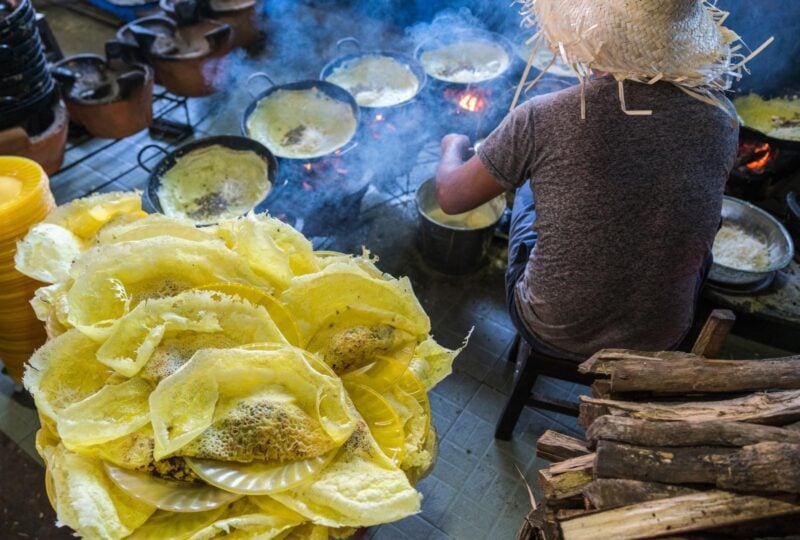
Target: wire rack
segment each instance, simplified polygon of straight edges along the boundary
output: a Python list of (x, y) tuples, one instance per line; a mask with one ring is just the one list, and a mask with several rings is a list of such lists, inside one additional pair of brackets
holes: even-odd
[[(149, 131), (148, 143), (151, 139), (165, 141), (173, 144), (189, 138), (193, 133), (197, 120), (193, 125), (188, 105), (188, 98), (176, 96), (166, 91), (160, 91), (153, 94), (153, 118)], [(92, 161), (107, 153), (116, 146), (121, 144), (128, 138), (111, 140), (101, 144), (87, 132), (79, 128), (75, 129), (71, 126), (70, 136), (65, 149), (65, 165), (53, 176), (54, 180), (69, 174), (71, 170), (78, 166)], [(117, 173), (110, 178), (104, 185), (112, 183), (136, 169), (139, 165), (127, 167), (120, 167)], [(177, 114), (181, 121), (168, 118), (173, 117)], [(100, 186), (94, 190), (96, 191), (104, 186)]]

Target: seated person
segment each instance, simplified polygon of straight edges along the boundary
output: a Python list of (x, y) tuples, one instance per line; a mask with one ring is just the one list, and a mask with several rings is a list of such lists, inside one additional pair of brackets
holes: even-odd
[[(555, 52), (562, 44), (571, 63), (596, 71), (590, 81), (558, 92), (535, 97), (513, 110), (479, 148), (476, 155), (466, 160), (470, 140), (462, 135), (451, 134), (442, 139), (442, 157), (437, 172), (437, 198), (445, 213), (460, 213), (475, 208), (508, 190), (517, 189), (510, 233), (506, 290), (509, 313), (519, 332), (535, 350), (569, 358), (585, 357), (605, 347), (668, 351), (679, 346), (690, 330), (701, 285), (709, 266), (713, 241), (719, 226), (723, 190), (738, 149), (738, 125), (732, 105), (721, 92), (731, 69), (729, 36), (723, 35), (701, 0), (622, 2), (631, 9), (617, 10), (603, 8), (622, 0), (537, 0), (532, 5), (544, 37)], [(651, 62), (636, 51), (648, 46), (661, 53)], [(594, 29), (578, 34), (584, 20), (591, 21)], [(694, 33), (674, 35), (678, 28), (697, 29)], [(660, 43), (639, 43), (658, 35)], [(598, 51), (597, 56), (588, 59), (586, 51)], [(632, 35), (620, 35), (624, 27)]]

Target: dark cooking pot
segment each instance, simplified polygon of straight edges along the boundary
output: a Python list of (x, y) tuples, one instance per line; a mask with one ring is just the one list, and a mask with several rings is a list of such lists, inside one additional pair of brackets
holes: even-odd
[[(337, 68), (350, 61), (356, 59), (371, 56), (382, 56), (391, 58), (409, 67), (412, 72), (417, 79), (419, 84), (417, 91), (414, 96), (403, 102), (387, 107), (379, 107), (387, 109), (401, 107), (413, 102), (419, 95), (427, 83), (427, 75), (421, 64), (412, 57), (396, 52), (380, 50), (376, 51), (363, 51), (360, 43), (355, 37), (346, 37), (337, 42), (337, 49), (341, 49), (343, 45), (350, 43), (357, 47), (358, 52), (343, 55), (336, 58), (324, 66), (320, 74), (320, 80), (327, 80)], [(363, 109), (369, 107), (362, 105)]]
[(57, 93), (54, 80), (50, 79), (40, 91), (32, 95), (20, 98), (6, 97), (0, 97), (0, 129), (4, 129), (12, 127), (22, 123), (38, 114), (44, 109), (48, 108), (53, 100), (57, 97)]
[[(321, 80), (306, 80), (280, 85), (276, 85), (266, 73), (255, 73), (248, 78), (247, 85), (257, 78), (262, 78), (267, 80), (271, 86), (257, 95), (250, 92), (253, 99), (244, 110), (241, 122), (241, 131), (247, 137), (251, 137), (247, 125), (247, 121), (253, 113), (259, 102), (279, 90), (307, 90), (316, 88), (334, 100), (348, 104), (354, 115), (356, 127), (359, 123), (360, 109), (353, 96), (340, 86)], [(314, 158), (303, 158), (287, 157), (276, 154), (277, 158), (295, 160), (312, 161), (319, 159), (324, 159), (325, 156)], [(357, 127), (348, 140), (342, 144), (340, 148), (351, 142), (357, 131)]]
[[(38, 33), (35, 18), (35, 13), (28, 0), (24, 0), (12, 14), (4, 19), (0, 20), (0, 42), (9, 45), (16, 45), (24, 42), (30, 39)], [(10, 24), (8, 19), (14, 19), (14, 23)]]
[(22, 96), (33, 91), (37, 84), (50, 78), (45, 59), (43, 55), (41, 58), (21, 72), (0, 78), (0, 95), (13, 96)]
[(20, 72), (30, 65), (30, 63), (43, 54), (41, 41), (37, 33), (30, 39), (16, 45), (0, 44), (0, 78), (5, 77)]
[(6, 15), (4, 17), (0, 17), (0, 32), (6, 31), (12, 27), (17, 26), (22, 19), (31, 11), (31, 5), (30, 0), (6, 0), (5, 4), (12, 6), (13, 8), (10, 12), (6, 11)]
[[(137, 161), (142, 168), (149, 172), (149, 176), (145, 193), (145, 199), (156, 212), (163, 213), (163, 209), (158, 198), (157, 192), (163, 175), (175, 165), (178, 159), (196, 150), (210, 146), (217, 145), (236, 150), (254, 152), (267, 162), (269, 182), (274, 186), (278, 168), (278, 163), (275, 157), (265, 146), (254, 140), (245, 137), (224, 135), (208, 137), (189, 142), (170, 152), (157, 145), (148, 145), (142, 148), (137, 156)], [(145, 162), (145, 154), (150, 150), (156, 150), (165, 155), (152, 169)]]
[(421, 58), (422, 54), (430, 50), (455, 43), (480, 40), (490, 42), (503, 48), (508, 58), (508, 67), (494, 77), (486, 80), (472, 83), (464, 83), (454, 82), (438, 78), (431, 74), (427, 74), (431, 79), (436, 81), (440, 84), (451, 86), (469, 86), (490, 84), (507, 75), (512, 69), (517, 59), (513, 46), (509, 40), (500, 34), (476, 29), (461, 29), (448, 34), (435, 37), (421, 43), (415, 50), (414, 57), (422, 66)]

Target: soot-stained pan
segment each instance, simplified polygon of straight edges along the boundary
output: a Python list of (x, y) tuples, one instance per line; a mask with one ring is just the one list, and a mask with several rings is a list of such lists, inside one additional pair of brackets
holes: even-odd
[(505, 76), (511, 71), (518, 59), (513, 46), (509, 40), (500, 34), (483, 30), (471, 29), (461, 29), (448, 34), (431, 38), (421, 43), (415, 50), (414, 57), (422, 66), (421, 56), (426, 52), (454, 43), (474, 41), (486, 41), (499, 46), (505, 51), (508, 59), (508, 65), (504, 70), (490, 79), (468, 83), (461, 83), (439, 78), (432, 74), (427, 73), (430, 78), (440, 84), (452, 86), (467, 86), (489, 84)]
[[(146, 200), (155, 211), (163, 214), (163, 209), (160, 203), (157, 193), (161, 183), (161, 179), (167, 171), (174, 167), (178, 159), (194, 151), (211, 146), (217, 145), (234, 150), (256, 152), (267, 164), (268, 178), (271, 185), (275, 186), (278, 168), (278, 163), (274, 155), (261, 143), (246, 137), (225, 135), (208, 137), (189, 142), (170, 152), (157, 145), (148, 145), (142, 148), (138, 154), (137, 159), (141, 167), (149, 172), (149, 176), (145, 193)], [(165, 155), (153, 168), (146, 164), (146, 155), (152, 150)], [(256, 204), (256, 208), (262, 203)]]
[[(416, 78), (418, 82), (418, 88), (414, 95), (408, 99), (404, 101), (391, 106), (375, 107), (374, 108), (387, 109), (401, 107), (413, 102), (420, 94), (427, 83), (427, 75), (423, 67), (417, 60), (406, 54), (386, 50), (364, 51), (360, 43), (355, 37), (348, 37), (342, 39), (337, 42), (337, 48), (342, 49), (344, 45), (351, 44), (357, 48), (357, 52), (345, 54), (334, 59), (327, 64), (322, 70), (320, 74), (320, 80), (327, 80), (337, 68), (350, 61), (371, 56), (382, 56), (390, 58), (408, 67)], [(373, 108), (373, 107), (362, 106), (362, 108)]]
[[(250, 88), (252, 81), (260, 78), (266, 80), (271, 86), (259, 93), (250, 92), (253, 99), (244, 110), (241, 121), (241, 130), (244, 135), (252, 138), (247, 123), (260, 102), (280, 90), (308, 90), (316, 88), (321, 92), (336, 101), (347, 104), (352, 111), (355, 121), (355, 128), (348, 139), (327, 155), (345, 146), (352, 141), (355, 136), (359, 123), (360, 109), (354, 97), (345, 89), (332, 83), (322, 80), (305, 80), (278, 85), (265, 73), (255, 73), (249, 77), (246, 84)], [(308, 158), (289, 156), (283, 156), (274, 151), (277, 158), (284, 159), (311, 161), (322, 158), (326, 156), (317, 156), (313, 158)]]

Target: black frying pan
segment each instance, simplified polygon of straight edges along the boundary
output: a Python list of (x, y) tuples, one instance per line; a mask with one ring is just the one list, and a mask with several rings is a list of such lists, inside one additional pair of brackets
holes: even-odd
[[(748, 139), (762, 140), (770, 144), (771, 147), (790, 152), (800, 153), (800, 141), (779, 138), (773, 137), (753, 128), (749, 127), (742, 123), (740, 129), (740, 134), (741, 138)], [(793, 91), (788, 89), (780, 94), (762, 95), (761, 97), (766, 100), (782, 97), (789, 95), (797, 95), (798, 91)]]
[(440, 79), (434, 75), (428, 74), (431, 79), (436, 81), (440, 84), (451, 86), (459, 86), (466, 87), (470, 86), (490, 84), (509, 74), (517, 60), (517, 56), (511, 43), (508, 39), (499, 34), (481, 30), (469, 29), (467, 30), (458, 30), (446, 35), (435, 37), (421, 43), (415, 50), (414, 56), (421, 65), (421, 57), (423, 53), (451, 44), (461, 42), (478, 40), (487, 41), (502, 47), (507, 54), (509, 63), (506, 69), (491, 79), (472, 83), (461, 83)]
[[(163, 209), (158, 198), (157, 192), (163, 175), (175, 165), (178, 159), (196, 150), (214, 145), (218, 145), (235, 150), (256, 152), (267, 164), (269, 181), (274, 187), (276, 182), (278, 165), (276, 158), (265, 146), (254, 140), (245, 137), (224, 135), (203, 138), (189, 142), (170, 152), (157, 145), (147, 145), (140, 150), (137, 156), (138, 164), (149, 173), (145, 194), (147, 203), (159, 213), (163, 213)], [(151, 150), (156, 150), (165, 155), (152, 169), (145, 162), (145, 155)]]
[[(381, 109), (388, 109), (401, 107), (413, 102), (419, 96), (427, 82), (427, 75), (421, 64), (412, 57), (396, 52), (380, 50), (376, 51), (363, 51), (360, 43), (355, 37), (346, 37), (337, 42), (337, 48), (341, 49), (343, 45), (350, 43), (357, 47), (357, 52), (343, 55), (336, 58), (328, 63), (322, 70), (320, 74), (320, 80), (327, 80), (333, 73), (338, 68), (344, 64), (353, 60), (370, 56), (382, 56), (391, 58), (402, 64), (407, 65), (417, 79), (419, 84), (417, 91), (414, 96), (403, 102), (387, 107), (377, 107)], [(367, 108), (365, 105), (360, 107)]]
[[(253, 95), (253, 99), (244, 110), (241, 121), (241, 131), (247, 137), (251, 137), (246, 123), (261, 100), (266, 98), (279, 90), (307, 90), (316, 88), (334, 100), (348, 104), (352, 111), (357, 125), (359, 125), (360, 108), (352, 95), (343, 88), (323, 80), (306, 80), (280, 85), (276, 85), (266, 73), (256, 73), (247, 78), (248, 87), (252, 81), (258, 78), (266, 79), (270, 85), (267, 89), (257, 94)], [(278, 158), (282, 159), (312, 161), (316, 159), (322, 159), (327, 156), (320, 156), (313, 158), (299, 158), (291, 156), (285, 156), (275, 153)], [(342, 144), (339, 148), (348, 144), (356, 134), (357, 128), (348, 140)]]

